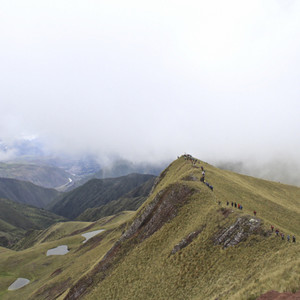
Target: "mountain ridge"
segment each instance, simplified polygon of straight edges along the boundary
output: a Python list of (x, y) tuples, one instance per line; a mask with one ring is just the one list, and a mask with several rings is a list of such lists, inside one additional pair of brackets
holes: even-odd
[[(161, 173), (148, 198), (136, 212), (125, 212), (113, 217), (106, 217), (93, 223), (93, 228), (106, 230), (82, 245), (81, 230), (71, 230), (76, 222), (54, 226), (42, 235), (45, 241), (19, 253), (5, 251), (0, 253), (0, 262), (3, 266), (4, 275), (0, 275), (0, 295), (5, 299), (10, 299), (6, 290), (11, 276), (25, 277), (33, 281), (24, 288), (14, 292), (14, 296), (29, 299), (89, 299), (146, 299), (191, 299), (247, 300), (255, 299), (270, 290), (287, 291), (296, 291), (300, 289), (299, 278), (300, 269), (299, 244), (286, 241), (287, 234), (298, 237), (300, 233), (300, 188), (289, 186), (221, 170), (199, 160), (193, 161), (183, 156), (173, 162)], [(66, 255), (54, 259), (45, 257), (45, 251), (62, 244), (68, 245), (70, 252)], [(271, 231), (271, 225), (286, 235), (284, 240)], [(202, 172), (201, 165), (205, 171), (205, 183), (201, 182)], [(242, 204), (243, 209), (239, 209), (230, 203)], [(19, 261), (19, 265), (11, 265), (13, 260)], [(57, 241), (53, 239), (55, 231), (58, 237)], [(84, 230), (91, 230), (90, 224)], [(72, 226), (67, 231), (65, 226)]]

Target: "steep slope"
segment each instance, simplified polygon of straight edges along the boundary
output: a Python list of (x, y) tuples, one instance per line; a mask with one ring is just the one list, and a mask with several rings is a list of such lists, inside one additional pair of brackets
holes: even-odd
[(69, 178), (73, 179), (73, 176), (65, 171), (59, 168), (55, 167), (30, 163), (4, 163), (0, 162), (0, 177), (5, 178), (9, 178), (32, 182), (33, 184), (47, 188), (54, 188), (59, 187), (68, 183), (69, 182)]
[(30, 182), (27, 182), (14, 179), (6, 178), (0, 178), (0, 198), (4, 198), (9, 199), (16, 202), (34, 206), (36, 207), (43, 208), (51, 202), (61, 194), (57, 190), (51, 189), (38, 186)]
[(96, 179), (92, 179), (85, 184), (67, 193), (48, 206), (48, 208), (55, 213), (66, 217), (70, 219), (74, 219), (87, 209), (97, 207), (101, 205), (104, 205), (111, 201), (116, 200), (133, 189), (155, 176), (150, 175), (135, 174), (132, 174), (118, 178)]
[(45, 228), (56, 222), (64, 220), (64, 218), (47, 211), (23, 204), (21, 204), (5, 199), (0, 199), (0, 245), (3, 246), (8, 247), (12, 246), (15, 242), (25, 236), (25, 235), (28, 230), (34, 229), (36, 230)]
[[(298, 243), (287, 242), (270, 231), (271, 224), (286, 234), (300, 234), (300, 188), (279, 184), (220, 170), (201, 162), (206, 172), (206, 181), (214, 186), (213, 190), (200, 181), (201, 169), (199, 164), (195, 165), (182, 157), (173, 163), (162, 173), (153, 193), (136, 214), (121, 237), (92, 270), (80, 279), (66, 295), (65, 299), (150, 299), (255, 299), (261, 294), (271, 289), (280, 290), (295, 290), (300, 288), (299, 276), (300, 268), (299, 248)], [(232, 201), (243, 205), (243, 211), (231, 206)], [(257, 210), (257, 217), (253, 216), (253, 210)]]
[(137, 210), (146, 200), (153, 186), (156, 177), (153, 177), (146, 181), (146, 182), (135, 188), (120, 198), (116, 200), (111, 201), (107, 204), (94, 208), (89, 208), (82, 213), (82, 214), (77, 217), (77, 220), (84, 221), (95, 221), (103, 217), (113, 215), (123, 211), (132, 210)]

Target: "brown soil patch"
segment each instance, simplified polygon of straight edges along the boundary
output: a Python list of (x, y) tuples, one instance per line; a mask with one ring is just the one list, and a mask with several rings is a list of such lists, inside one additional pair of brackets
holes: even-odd
[(56, 299), (61, 295), (70, 287), (71, 283), (71, 278), (68, 278), (68, 279), (64, 281), (59, 283), (55, 283), (50, 285), (45, 285), (40, 288), (30, 299), (38, 299), (49, 300)]
[(62, 269), (60, 268), (56, 270), (49, 276), (52, 277), (59, 275), (62, 271)]
[(276, 291), (270, 291), (260, 296), (257, 300), (300, 300), (300, 291), (299, 291), (295, 293), (288, 292), (280, 293)]

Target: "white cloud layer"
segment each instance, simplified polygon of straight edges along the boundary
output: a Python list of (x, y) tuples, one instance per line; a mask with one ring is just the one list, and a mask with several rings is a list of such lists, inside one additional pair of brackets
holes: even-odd
[(37, 134), (47, 140), (50, 147), (72, 153), (91, 152), (102, 156), (115, 153), (132, 160), (162, 160), (175, 157), (187, 151), (202, 159), (210, 161), (254, 158), (263, 161), (273, 156), (293, 159), (299, 163), (300, 95), (300, 2), (271, 0), (261, 1), (129, 1), (59, 0), (43, 1), (1, 0), (0, 11), (0, 101), (1, 105), (0, 138), (7, 139), (23, 135)]

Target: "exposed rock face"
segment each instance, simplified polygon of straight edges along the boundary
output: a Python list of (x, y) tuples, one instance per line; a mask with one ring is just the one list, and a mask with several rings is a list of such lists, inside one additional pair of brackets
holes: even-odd
[(187, 236), (181, 240), (179, 244), (175, 245), (172, 251), (171, 250), (171, 254), (174, 254), (184, 248), (188, 246), (203, 230), (206, 226), (207, 225), (203, 225), (200, 229), (194, 232), (192, 232)]
[[(129, 228), (106, 254), (102, 260), (97, 264), (91, 272), (81, 279), (72, 287), (67, 295), (64, 299), (79, 299), (86, 293), (88, 288), (95, 282), (93, 281), (99, 282), (109, 275), (118, 261), (133, 248), (136, 243), (139, 243), (149, 237), (162, 227), (165, 223), (173, 219), (177, 214), (180, 207), (189, 200), (191, 195), (199, 191), (197, 191), (185, 185), (176, 185), (174, 184), (159, 192), (150, 204), (149, 203), (134, 221)], [(94, 279), (96, 275), (98, 279)]]
[(135, 220), (127, 231), (123, 235), (120, 240), (122, 241), (129, 238), (133, 236), (138, 236), (140, 240), (144, 240), (158, 230), (167, 222), (174, 218), (177, 214), (179, 207), (185, 203), (189, 198), (190, 195), (196, 191), (185, 185), (170, 185), (169, 187), (159, 192), (154, 199)]
[(243, 216), (238, 218), (234, 224), (229, 227), (224, 229), (220, 233), (215, 236), (214, 241), (215, 245), (221, 245), (225, 248), (236, 245), (241, 242), (246, 240), (251, 234), (258, 233), (262, 233), (261, 224), (261, 220), (257, 218), (253, 218), (249, 216)]

